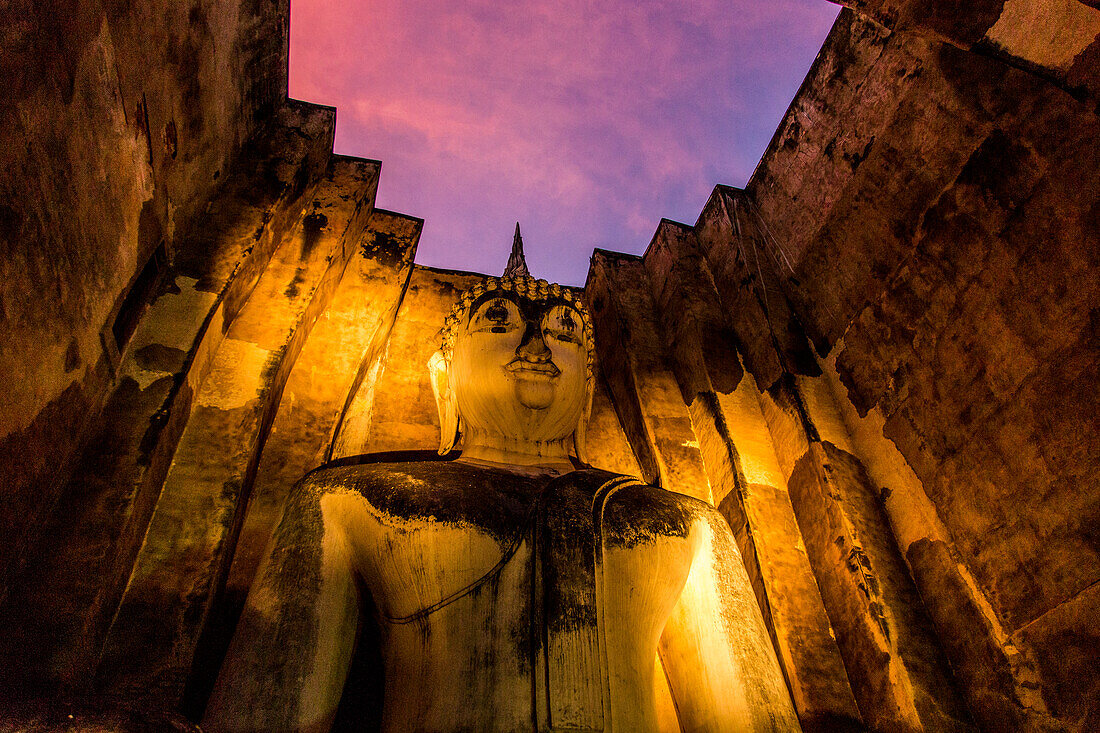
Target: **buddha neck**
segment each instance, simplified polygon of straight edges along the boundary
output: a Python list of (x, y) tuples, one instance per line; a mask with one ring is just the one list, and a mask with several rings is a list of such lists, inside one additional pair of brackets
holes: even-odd
[(574, 466), (569, 455), (567, 446), (573, 435), (553, 441), (531, 441), (475, 429), (464, 431), (463, 436), (461, 462), (497, 466), (504, 468), (518, 467), (540, 473), (565, 473), (573, 470)]

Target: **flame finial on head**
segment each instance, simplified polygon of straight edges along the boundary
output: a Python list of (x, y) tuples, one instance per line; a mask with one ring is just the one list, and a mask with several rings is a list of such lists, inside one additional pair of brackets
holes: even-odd
[(529, 276), (529, 271), (525, 259), (519, 222), (517, 221), (512, 248), (506, 267), (503, 274), (503, 278), (516, 278)]
[(465, 321), (474, 302), (487, 292), (499, 289), (536, 301), (559, 299), (576, 310), (580, 317), (587, 347), (587, 377), (592, 380), (595, 360), (594, 334), (591, 319), (581, 295), (569, 288), (532, 277), (528, 270), (523, 251), (523, 245), (519, 225), (517, 221), (511, 254), (503, 275), (499, 277), (488, 277), (461, 293), (445, 320), (440, 333), (441, 339), (440, 352), (449, 363), (453, 351), (456, 328)]

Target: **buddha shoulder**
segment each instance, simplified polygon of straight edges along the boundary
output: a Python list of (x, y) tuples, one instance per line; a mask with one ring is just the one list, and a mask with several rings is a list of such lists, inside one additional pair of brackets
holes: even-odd
[(490, 531), (512, 532), (517, 524), (523, 522), (538, 495), (541, 484), (540, 478), (518, 475), (507, 471), (467, 465), (453, 461), (429, 460), (420, 461), (367, 463), (327, 467), (313, 471), (300, 481), (294, 492), (298, 499), (307, 501), (340, 496), (366, 504), (377, 517), (394, 521), (415, 520), (452, 524), (462, 523), (482, 527)]
[(603, 497), (597, 496), (593, 508), (603, 528), (604, 541), (618, 546), (633, 546), (660, 537), (675, 537), (688, 538), (698, 527), (711, 525), (721, 517), (711, 505), (701, 500), (641, 482), (630, 482), (610, 489)]

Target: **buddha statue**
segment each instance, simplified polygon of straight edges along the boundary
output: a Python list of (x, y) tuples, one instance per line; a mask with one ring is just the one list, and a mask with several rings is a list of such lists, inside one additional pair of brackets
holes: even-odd
[[(585, 306), (571, 290), (529, 277), (520, 257), (501, 278), (488, 278), (462, 295), (443, 326), (441, 346), (428, 365), (439, 411), (441, 455), (461, 444), (461, 454), (449, 460), (359, 463), (318, 468), (301, 480), (292, 492), (261, 564), (202, 723), (208, 733), (251, 731), (328, 731), (344, 690), (359, 622), (379, 624), (384, 670), (383, 731), (797, 731), (799, 725), (736, 544), (724, 518), (707, 503), (585, 465), (585, 426), (593, 395), (594, 335)], [(371, 596), (375, 618), (361, 619), (364, 592)]]

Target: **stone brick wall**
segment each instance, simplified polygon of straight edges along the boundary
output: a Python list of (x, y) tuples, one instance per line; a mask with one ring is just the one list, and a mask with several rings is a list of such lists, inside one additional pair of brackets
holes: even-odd
[(8, 4), (0, 58), (5, 100), (0, 107), (0, 238), (3, 248), (0, 265), (0, 379), (11, 386), (0, 410), (0, 534), (6, 538), (0, 553), (0, 596), (60, 493), (74, 452), (102, 403), (117, 357), (112, 329), (132, 285), (161, 241), (169, 254), (226, 175), (242, 144), (286, 97), (287, 0), (176, 2), (108, 3), (92, 0), (69, 3), (20, 1)]
[[(1097, 548), (1094, 529), (1100, 522), (1095, 478), (1100, 462), (1096, 423), (1097, 301), (1100, 294), (1100, 230), (1099, 123), (1093, 103), (1045, 75), (916, 30), (891, 30), (857, 14), (844, 12), (747, 188), (785, 264), (776, 275), (796, 317), (821, 354), (831, 354), (848, 398), (860, 414), (873, 413), (914, 472), (925, 495), (909, 502), (882, 493), (903, 550), (977, 716), (989, 729), (1052, 724), (1087, 729), (1097, 723), (1099, 691), (1082, 661), (1098, 651)], [(904, 530), (924, 505), (934, 511), (924, 535)]]

